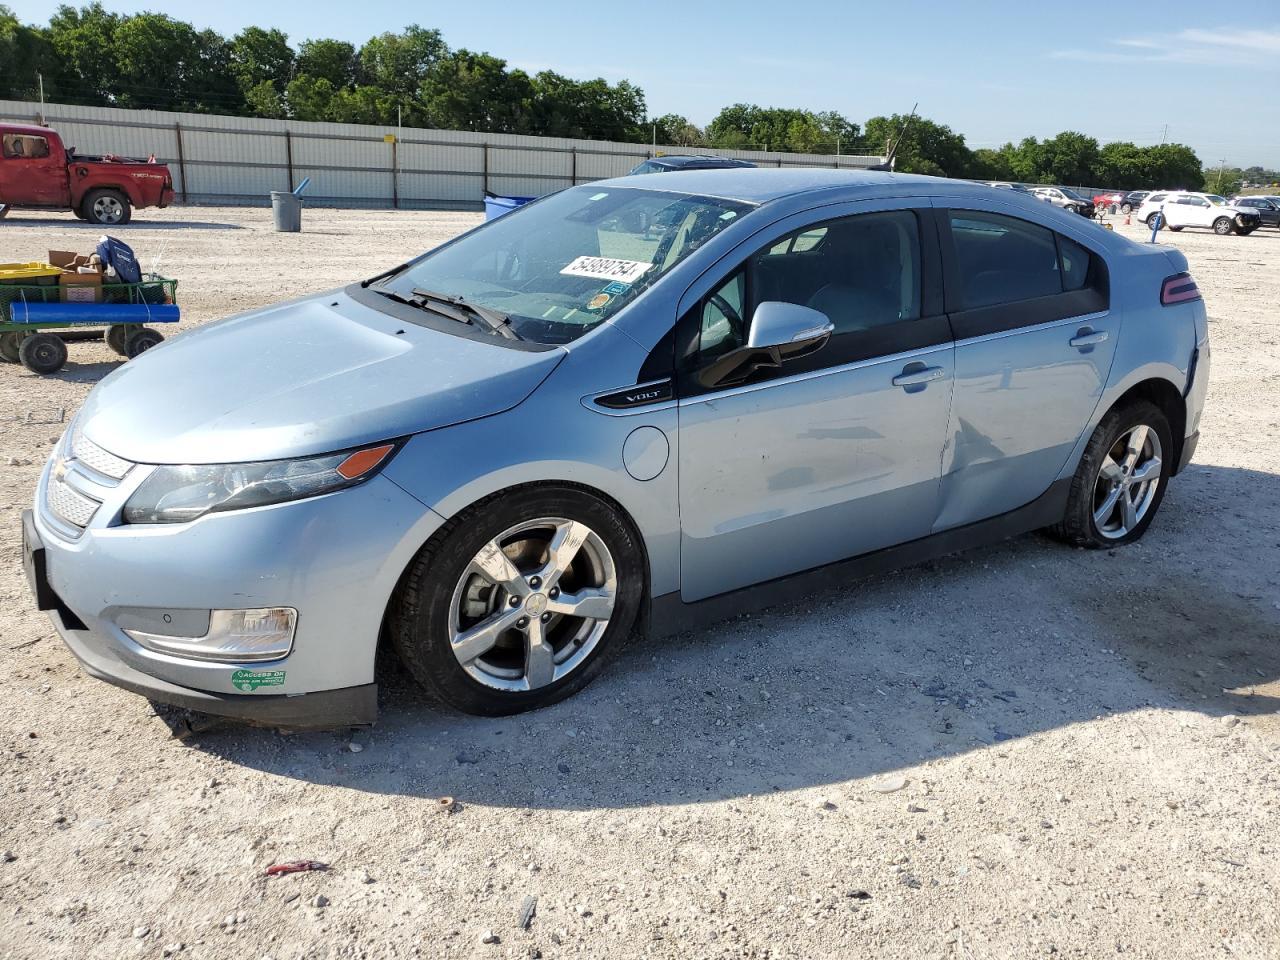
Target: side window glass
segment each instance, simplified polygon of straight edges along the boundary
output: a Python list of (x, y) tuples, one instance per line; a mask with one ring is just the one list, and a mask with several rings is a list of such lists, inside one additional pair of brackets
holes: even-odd
[(801, 231), (752, 258), (751, 267), (755, 302), (779, 301), (805, 305), (826, 314), (835, 326), (835, 337), (920, 317), (920, 243), (917, 216), (907, 211), (860, 214)]
[(49, 157), (48, 141), (42, 137), (17, 134), (8, 134), (0, 138), (0, 150), (5, 158), (12, 159), (31, 159)]
[(746, 344), (747, 338), (745, 283), (745, 269), (739, 269), (732, 277), (705, 298), (700, 309), (699, 355), (702, 362), (713, 360)]
[(1090, 272), (1091, 254), (1086, 248), (1064, 236), (1058, 235), (1058, 242), (1061, 261), (1062, 289), (1067, 292), (1084, 289), (1090, 281)]
[(1058, 252), (1053, 233), (1045, 228), (1016, 218), (976, 211), (951, 211), (949, 215), (960, 275), (962, 309), (973, 309), (1058, 294), (1063, 289), (1059, 271)]

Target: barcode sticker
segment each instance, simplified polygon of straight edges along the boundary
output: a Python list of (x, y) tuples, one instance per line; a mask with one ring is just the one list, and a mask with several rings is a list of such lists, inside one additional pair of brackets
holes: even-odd
[(634, 283), (653, 266), (649, 262), (591, 256), (580, 256), (559, 271), (563, 275), (615, 281), (628, 284)]

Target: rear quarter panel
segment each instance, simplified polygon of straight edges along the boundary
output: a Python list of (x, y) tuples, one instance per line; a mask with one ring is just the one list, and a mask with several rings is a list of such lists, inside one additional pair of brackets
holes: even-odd
[(164, 205), (162, 201), (169, 174), (167, 166), (162, 164), (112, 164), (83, 161), (74, 161), (69, 166), (72, 206), (78, 206), (89, 191), (96, 189), (117, 189), (124, 193), (136, 209)]

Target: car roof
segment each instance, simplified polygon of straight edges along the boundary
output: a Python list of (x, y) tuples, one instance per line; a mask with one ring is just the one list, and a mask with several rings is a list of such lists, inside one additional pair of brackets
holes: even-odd
[(841, 192), (854, 188), (865, 194), (901, 194), (903, 186), (913, 186), (921, 193), (964, 192), (974, 191), (986, 195), (1008, 196), (1009, 192), (971, 181), (877, 171), (819, 168), (754, 168), (741, 168), (674, 171), (659, 178), (645, 178), (642, 185), (629, 176), (594, 182), (592, 186), (607, 185), (611, 187), (641, 189), (706, 196), (762, 204), (785, 197), (816, 192)]
[(6, 133), (15, 134), (41, 136), (47, 136), (54, 132), (49, 128), (36, 125), (15, 124), (7, 123), (0, 123), (0, 130)]

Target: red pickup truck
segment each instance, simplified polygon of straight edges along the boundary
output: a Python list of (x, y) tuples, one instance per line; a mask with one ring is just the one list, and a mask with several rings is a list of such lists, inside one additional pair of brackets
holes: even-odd
[(58, 134), (46, 127), (0, 124), (0, 217), (11, 207), (70, 208), (81, 219), (104, 225), (120, 225), (130, 221), (133, 208), (170, 205), (174, 198), (173, 180), (167, 166), (156, 162), (110, 156), (93, 157), (79, 155), (64, 146)]

